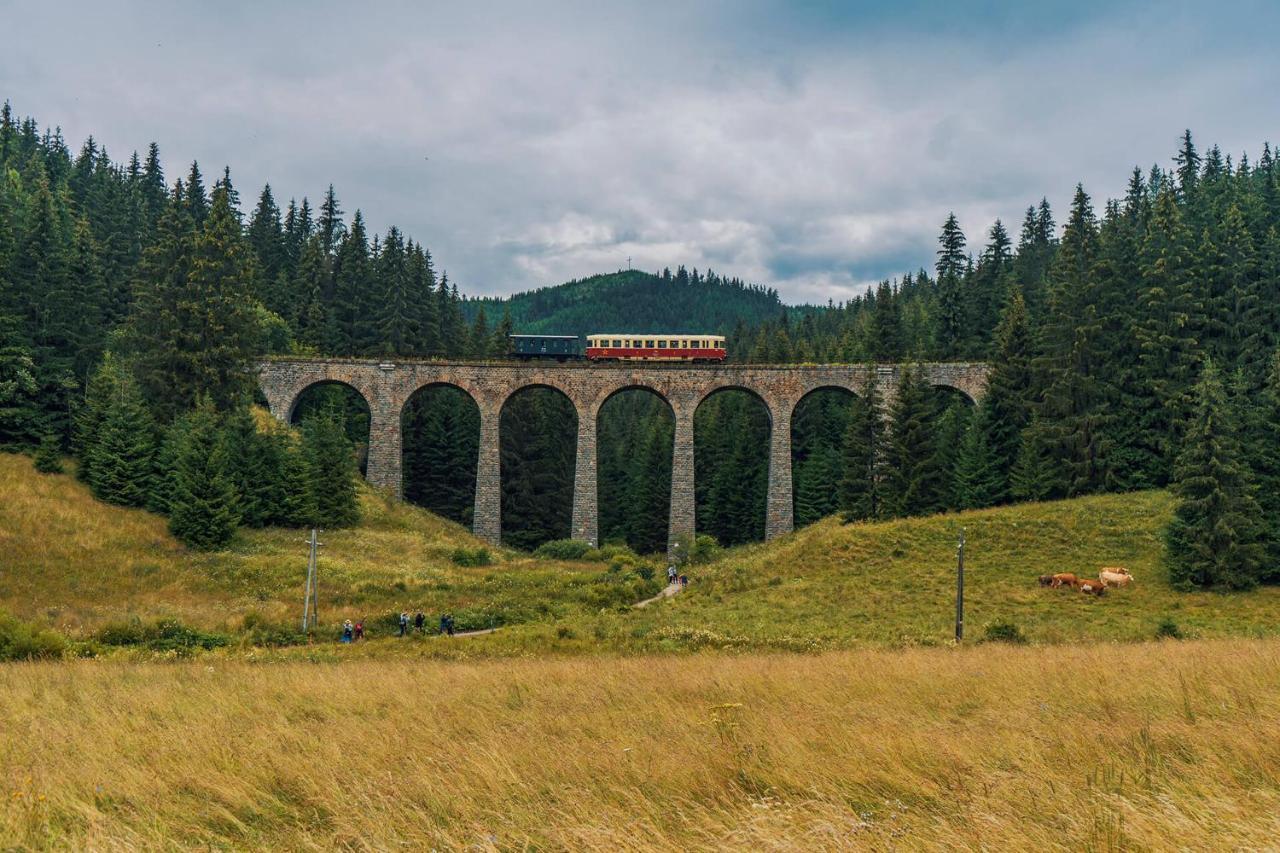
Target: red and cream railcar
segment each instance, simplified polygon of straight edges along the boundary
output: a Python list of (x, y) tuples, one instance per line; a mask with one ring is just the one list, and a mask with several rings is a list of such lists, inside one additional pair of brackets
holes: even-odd
[(596, 361), (623, 360), (708, 362), (723, 362), (726, 356), (725, 337), (717, 335), (689, 334), (653, 334), (614, 333), (588, 335), (586, 353), (588, 359)]

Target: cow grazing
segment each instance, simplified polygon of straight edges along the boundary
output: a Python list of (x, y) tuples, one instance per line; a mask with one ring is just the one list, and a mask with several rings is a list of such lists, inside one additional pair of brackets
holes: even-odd
[(1078, 579), (1075, 585), (1082, 593), (1100, 596), (1104, 594), (1106, 588), (1101, 580), (1091, 579)]
[(1064, 586), (1075, 586), (1077, 582), (1077, 577), (1072, 573), (1058, 573), (1053, 575), (1049, 585), (1054, 588), (1058, 588)]
[(1048, 587), (1052, 585), (1053, 581), (1053, 575), (1041, 575), (1038, 579), (1040, 586), (1044, 587)]
[(1124, 587), (1133, 582), (1133, 578), (1126, 568), (1119, 567), (1105, 567), (1100, 570), (1099, 576), (1101, 581), (1108, 587), (1113, 586)]

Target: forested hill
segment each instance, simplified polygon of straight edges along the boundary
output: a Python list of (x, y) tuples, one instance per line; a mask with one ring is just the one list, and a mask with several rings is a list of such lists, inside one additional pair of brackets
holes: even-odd
[(468, 321), (473, 321), (482, 309), (490, 322), (509, 313), (514, 331), (525, 333), (574, 334), (624, 330), (642, 332), (676, 331), (731, 332), (740, 323), (753, 327), (768, 319), (776, 319), (785, 309), (776, 290), (707, 272), (703, 274), (680, 267), (673, 273), (666, 269), (661, 275), (634, 270), (597, 275), (514, 295), (508, 298), (483, 298), (467, 300), (464, 307)]

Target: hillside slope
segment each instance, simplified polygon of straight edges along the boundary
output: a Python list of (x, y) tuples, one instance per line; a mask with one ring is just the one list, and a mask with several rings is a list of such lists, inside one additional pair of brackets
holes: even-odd
[[(1235, 594), (1173, 591), (1162, 563), (1161, 533), (1173, 504), (1166, 492), (1102, 496), (870, 524), (843, 525), (831, 518), (772, 542), (731, 549), (711, 565), (687, 568), (693, 582), (687, 592), (639, 611), (627, 606), (657, 590), (622, 566), (613, 572), (606, 563), (552, 561), (496, 550), (490, 566), (457, 566), (453, 553), (484, 547), (468, 531), (423, 511), (364, 491), (360, 526), (322, 534), (321, 616), (330, 627), (343, 618), (366, 618), (372, 638), (392, 634), (391, 614), (404, 609), (455, 613), (461, 629), (503, 625), (502, 632), (466, 641), (466, 654), (641, 652), (715, 648), (816, 649), (858, 645), (947, 642), (953, 634), (956, 534), (966, 528), (966, 637), (978, 641), (987, 625), (999, 620), (1014, 622), (1034, 643), (1150, 639), (1162, 621), (1171, 620), (1185, 634), (1204, 637), (1276, 635), (1280, 630), (1280, 587)], [(299, 614), (306, 557), (303, 532), (295, 530), (243, 531), (227, 552), (190, 553), (168, 535), (163, 518), (96, 502), (71, 475), (38, 475), (27, 457), (0, 454), (0, 609), (78, 635), (128, 619), (176, 618), (194, 626), (236, 632), (249, 615), (272, 624), (293, 625)], [(1037, 575), (1060, 570), (1094, 575), (1102, 565), (1127, 565), (1136, 577), (1135, 586), (1098, 599), (1037, 586)], [(392, 646), (373, 641), (343, 654), (391, 654)], [(394, 645), (397, 654), (442, 654), (444, 647)]]
[(464, 302), (464, 309), (470, 321), (482, 305), (491, 324), (499, 322), (505, 310), (510, 312), (514, 330), (519, 333), (576, 334), (627, 330), (640, 332), (693, 331), (728, 334), (739, 320), (751, 326), (767, 318), (775, 318), (785, 310), (776, 291), (718, 279), (684, 283), (637, 270), (632, 270), (594, 276), (514, 295), (506, 299), (481, 299)]
[[(72, 475), (38, 475), (28, 457), (0, 453), (0, 610), (78, 635), (123, 620), (171, 618), (202, 628), (237, 631), (249, 614), (270, 624), (294, 626), (300, 615), (307, 554), (304, 531), (284, 529), (242, 530), (228, 550), (210, 554), (189, 551), (169, 535), (164, 517), (98, 502)], [(388, 633), (393, 612), (422, 609), (434, 619), (445, 610), (454, 613), (459, 629), (488, 627), (629, 603), (657, 591), (657, 583), (641, 583), (632, 573), (608, 571), (601, 563), (566, 563), (537, 559), (511, 551), (491, 549), (492, 566), (460, 566), (452, 559), (459, 548), (474, 554), (485, 546), (463, 528), (410, 505), (386, 500), (371, 491), (361, 491), (362, 520), (358, 527), (322, 533), (319, 598), (322, 618), (330, 627), (342, 618), (370, 620), (371, 631)]]
[[(1032, 642), (1152, 639), (1161, 620), (1170, 619), (1185, 633), (1207, 637), (1280, 633), (1280, 588), (1264, 588), (1250, 593), (1180, 592), (1171, 589), (1163, 559), (1162, 533), (1174, 503), (1164, 491), (1090, 497), (879, 523), (844, 525), (832, 517), (772, 543), (746, 547), (695, 574), (689, 593), (641, 617), (652, 622), (628, 631), (688, 643), (718, 645), (842, 646), (865, 641), (885, 643), (942, 642), (953, 637), (957, 533), (966, 532), (965, 638), (980, 640), (985, 626), (1002, 619), (1016, 623)], [(1041, 588), (1036, 579), (1041, 573), (1068, 572), (1096, 577), (1100, 566), (1126, 565), (1137, 580), (1133, 586), (1096, 599), (1073, 591)]]

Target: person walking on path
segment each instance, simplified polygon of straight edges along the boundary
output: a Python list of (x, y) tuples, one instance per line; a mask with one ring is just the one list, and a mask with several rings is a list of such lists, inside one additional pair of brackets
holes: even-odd
[(687, 575), (683, 574), (679, 577), (680, 588), (683, 590), (687, 588), (689, 580)]
[(350, 644), (353, 640), (354, 630), (352, 622), (349, 619), (344, 621), (342, 631), (340, 642), (344, 644)]
[(414, 617), (414, 624), (415, 630), (419, 633), (423, 633), (425, 624), (425, 615), (419, 610)]
[(668, 580), (668, 585), (674, 585), (677, 581), (677, 571), (674, 565), (670, 565), (667, 570)]
[(363, 621), (362, 619), (354, 624), (354, 640), (358, 641), (364, 639), (364, 632)]
[(409, 617), (407, 612), (402, 612), (399, 616), (399, 636), (404, 637), (407, 633), (409, 625)]
[(445, 614), (442, 618), (445, 628), (446, 633), (450, 636), (454, 636), (454, 620), (451, 614)]

